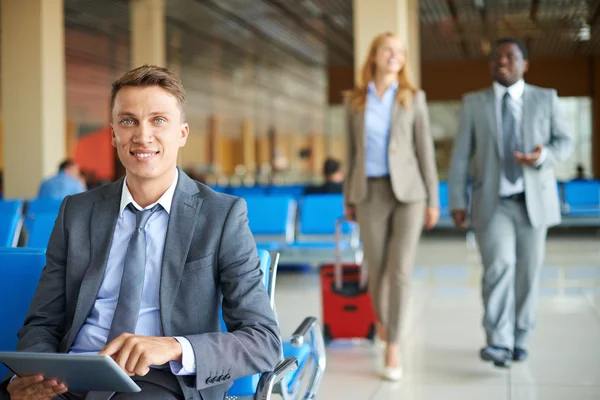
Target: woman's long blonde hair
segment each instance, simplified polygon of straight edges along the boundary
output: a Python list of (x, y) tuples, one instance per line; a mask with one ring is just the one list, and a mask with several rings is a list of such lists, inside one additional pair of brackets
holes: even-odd
[[(364, 111), (366, 102), (368, 87), (369, 83), (374, 80), (376, 71), (375, 58), (377, 51), (385, 39), (390, 38), (401, 40), (398, 36), (388, 32), (386, 32), (375, 37), (371, 43), (367, 56), (361, 71), (361, 79), (356, 89), (348, 93), (351, 101), (351, 107), (357, 111)], [(411, 81), (409, 77), (409, 69), (407, 60), (408, 58), (405, 51), (405, 64), (399, 72), (397, 77), (398, 85), (396, 96), (396, 102), (402, 105), (406, 108), (409, 108), (413, 98), (417, 91), (417, 89)]]

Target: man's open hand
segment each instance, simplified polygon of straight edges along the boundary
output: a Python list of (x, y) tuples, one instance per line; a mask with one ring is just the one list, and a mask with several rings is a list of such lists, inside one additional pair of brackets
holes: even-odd
[(32, 375), (34, 376), (22, 377), (17, 377), (10, 382), (7, 388), (11, 400), (49, 400), (68, 391), (65, 385), (52, 379), (48, 380), (44, 380), (43, 376), (39, 375)]
[(107, 345), (99, 354), (109, 356), (130, 376), (136, 375), (143, 376), (147, 374), (151, 366), (157, 366), (162, 365), (170, 361), (176, 361), (181, 362), (182, 354), (182, 349), (180, 344), (175, 338), (169, 337), (154, 337), (134, 335), (127, 333), (123, 333)]

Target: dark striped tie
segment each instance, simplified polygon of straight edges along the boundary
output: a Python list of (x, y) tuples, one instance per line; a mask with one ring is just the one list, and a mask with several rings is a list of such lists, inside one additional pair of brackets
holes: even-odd
[(126, 253), (118, 300), (108, 337), (107, 344), (124, 332), (135, 333), (141, 303), (144, 280), (146, 257), (146, 241), (144, 229), (151, 215), (161, 207), (158, 204), (149, 210), (138, 210), (130, 203), (127, 208), (136, 215), (136, 227), (130, 239)]

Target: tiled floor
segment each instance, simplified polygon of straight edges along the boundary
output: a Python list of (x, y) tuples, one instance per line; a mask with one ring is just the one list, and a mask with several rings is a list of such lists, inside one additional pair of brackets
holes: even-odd
[[(547, 257), (542, 276), (542, 287), (537, 326), (532, 345), (530, 360), (505, 371), (479, 360), (478, 352), (484, 340), (480, 324), (482, 309), (479, 292), (480, 267), (476, 249), (470, 247), (460, 238), (425, 238), (420, 246), (414, 277), (414, 291), (410, 320), (405, 329), (403, 339), (403, 358), (405, 376), (400, 383), (385, 383), (373, 375), (373, 353), (369, 344), (336, 342), (327, 349), (327, 368), (318, 399), (407, 399), (562, 400), (583, 400), (600, 399), (600, 235), (575, 238), (551, 238), (548, 242)], [(277, 281), (276, 302), (283, 333), (289, 336), (305, 315), (321, 316), (321, 302), (318, 275), (281, 273)]]

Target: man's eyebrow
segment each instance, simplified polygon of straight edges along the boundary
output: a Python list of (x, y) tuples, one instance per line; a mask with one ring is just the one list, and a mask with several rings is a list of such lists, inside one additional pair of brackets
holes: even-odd
[[(122, 111), (124, 112), (119, 112), (117, 115), (120, 117), (126, 116), (129, 117), (136, 117), (136, 114), (126, 111)], [(163, 115), (169, 115), (172, 113), (165, 111), (157, 111), (149, 113), (150, 116)]]
[(135, 117), (135, 114), (131, 112), (120, 112), (116, 115), (120, 117), (126, 116), (131, 117)]

